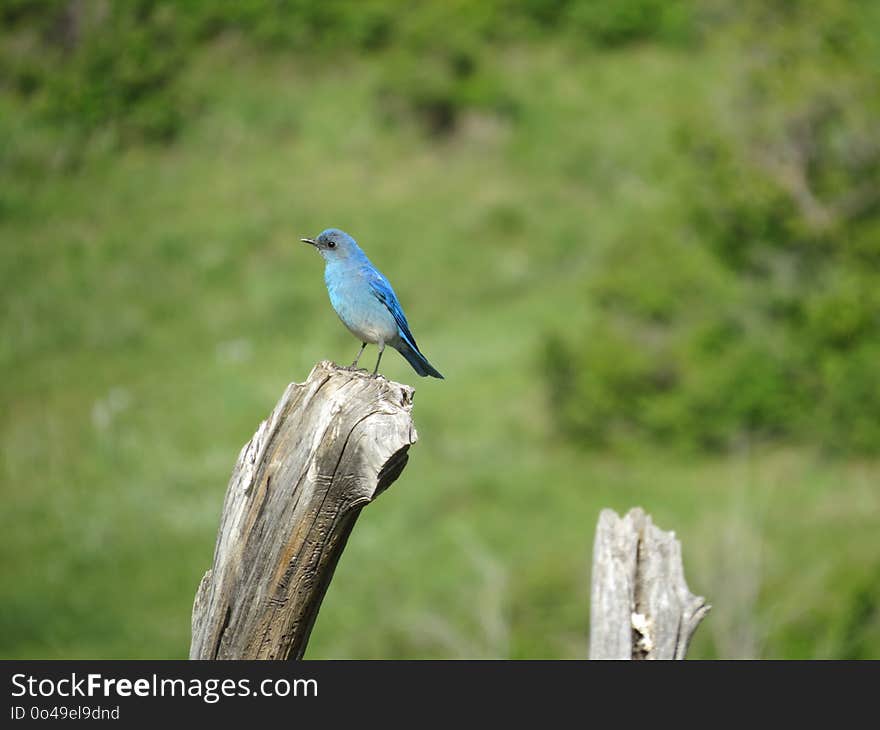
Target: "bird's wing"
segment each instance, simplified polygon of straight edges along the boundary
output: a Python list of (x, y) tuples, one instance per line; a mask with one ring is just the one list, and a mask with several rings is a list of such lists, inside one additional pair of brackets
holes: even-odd
[(371, 267), (368, 271), (368, 283), (373, 294), (389, 311), (393, 316), (403, 337), (414, 349), (419, 350), (415, 340), (410, 330), (408, 323), (394, 291), (387, 279), (376, 269)]

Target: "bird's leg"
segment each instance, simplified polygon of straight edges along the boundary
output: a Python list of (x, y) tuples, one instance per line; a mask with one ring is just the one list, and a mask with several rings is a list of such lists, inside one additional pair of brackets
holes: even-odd
[(376, 376), (383, 352), (384, 352), (385, 344), (384, 342), (380, 341), (378, 346), (379, 350), (376, 365), (373, 372), (373, 376)]
[(357, 356), (352, 364), (349, 369), (356, 369), (358, 362), (364, 351), (368, 343), (363, 342), (360, 350)]

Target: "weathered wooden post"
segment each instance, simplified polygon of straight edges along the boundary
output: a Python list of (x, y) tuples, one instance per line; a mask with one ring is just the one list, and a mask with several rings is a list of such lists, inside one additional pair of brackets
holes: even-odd
[(212, 565), (199, 584), (193, 607), (190, 659), (285, 659), (302, 657), (322, 600), (360, 510), (397, 479), (407, 463), (409, 447), (418, 439), (411, 416), (413, 388), (359, 371), (349, 371), (326, 361), (317, 364), (304, 384), (290, 384), (277, 405), (239, 455), (227, 489)]
[(594, 544), (591, 594), (590, 659), (684, 659), (691, 639), (699, 624), (710, 609), (704, 598), (693, 595), (686, 584), (681, 558), (681, 545), (673, 533), (660, 530), (643, 510), (635, 508), (622, 518), (607, 508), (600, 513)]

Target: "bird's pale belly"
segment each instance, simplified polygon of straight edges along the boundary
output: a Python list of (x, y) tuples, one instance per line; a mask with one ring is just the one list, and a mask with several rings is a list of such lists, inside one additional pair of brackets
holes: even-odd
[(391, 344), (397, 337), (398, 333), (396, 321), (386, 307), (377, 300), (371, 294), (357, 299), (357, 306), (352, 306), (352, 298), (334, 297), (331, 291), (331, 303), (343, 323), (359, 341), (374, 344), (382, 342)]
[(351, 332), (357, 338), (362, 342), (366, 342), (371, 344), (388, 343), (392, 342), (397, 336), (396, 325), (393, 329), (386, 327), (378, 327), (374, 324), (370, 323), (351, 323), (343, 319), (342, 321)]

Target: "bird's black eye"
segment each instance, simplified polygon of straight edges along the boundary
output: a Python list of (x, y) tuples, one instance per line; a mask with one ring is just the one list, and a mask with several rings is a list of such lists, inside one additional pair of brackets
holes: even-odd
[(336, 243), (333, 241), (329, 241), (328, 244), (328, 248), (332, 249), (336, 247)]

